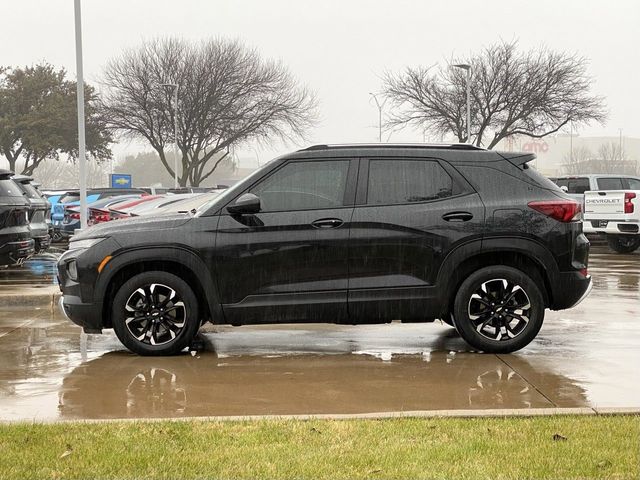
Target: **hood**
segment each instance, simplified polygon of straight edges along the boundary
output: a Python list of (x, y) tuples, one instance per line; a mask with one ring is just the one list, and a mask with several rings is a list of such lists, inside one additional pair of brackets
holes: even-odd
[(153, 218), (145, 217), (138, 217), (127, 219), (119, 219), (92, 226), (86, 230), (74, 236), (72, 240), (77, 240), (102, 237), (108, 237), (115, 234), (126, 233), (133, 233), (145, 231), (152, 231), (172, 229), (182, 226), (193, 218), (190, 214), (176, 214)]

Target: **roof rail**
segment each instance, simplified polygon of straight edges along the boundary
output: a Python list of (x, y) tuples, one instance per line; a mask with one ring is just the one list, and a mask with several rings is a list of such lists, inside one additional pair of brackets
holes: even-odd
[(456, 150), (485, 150), (484, 148), (469, 144), (460, 143), (450, 144), (429, 144), (425, 143), (421, 144), (405, 143), (374, 143), (368, 144), (319, 144), (304, 148), (298, 151), (312, 151), (317, 150), (340, 149), (365, 148), (388, 148), (433, 149)]

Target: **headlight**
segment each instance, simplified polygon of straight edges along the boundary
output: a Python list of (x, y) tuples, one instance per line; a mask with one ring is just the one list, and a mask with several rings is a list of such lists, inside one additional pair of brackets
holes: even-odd
[(67, 266), (67, 272), (71, 280), (76, 281), (78, 280), (77, 264), (75, 259), (73, 259), (66, 264)]
[(104, 236), (103, 238), (94, 238), (82, 240), (75, 241), (71, 241), (69, 244), (68, 250), (87, 249), (91, 247), (104, 240), (105, 240)]

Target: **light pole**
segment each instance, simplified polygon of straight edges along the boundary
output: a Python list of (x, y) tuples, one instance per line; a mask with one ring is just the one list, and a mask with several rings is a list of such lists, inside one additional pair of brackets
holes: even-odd
[(81, 5), (80, 0), (74, 0), (75, 37), (76, 55), (77, 79), (77, 113), (78, 131), (79, 153), (79, 166), (80, 208), (80, 230), (87, 229), (86, 175), (86, 160), (85, 127), (84, 94), (83, 69), (82, 48), (81, 11)]
[(165, 84), (161, 84), (161, 86), (166, 87), (173, 87), (173, 99), (174, 121), (174, 188), (177, 189), (178, 187), (178, 117), (177, 113), (178, 103), (178, 85), (171, 83), (167, 83)]
[(376, 94), (369, 92), (370, 96), (373, 97), (379, 112), (379, 142), (382, 143), (382, 111), (387, 100), (385, 97), (385, 100), (381, 103), (383, 104), (380, 104), (377, 98)]
[(470, 83), (471, 65), (467, 64), (456, 64), (452, 66), (454, 67), (462, 69), (466, 71), (466, 117), (467, 143), (471, 143), (470, 130)]

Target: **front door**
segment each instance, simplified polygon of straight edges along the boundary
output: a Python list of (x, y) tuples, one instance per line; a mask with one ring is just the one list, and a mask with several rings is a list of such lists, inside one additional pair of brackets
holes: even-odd
[(216, 239), (215, 269), (225, 317), (229, 323), (235, 324), (307, 321), (328, 322), (343, 322), (347, 319), (348, 253), (349, 226), (353, 209), (353, 192), (348, 192), (347, 185), (355, 184), (356, 162), (347, 159), (289, 161), (247, 191), (261, 198), (261, 211), (256, 214), (234, 215), (224, 212), (220, 218)]

